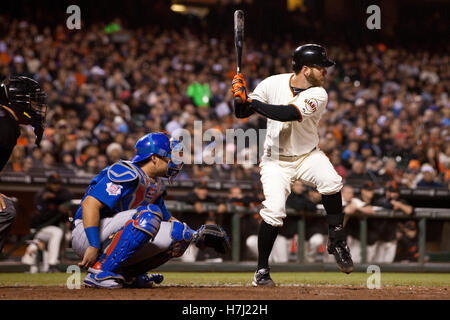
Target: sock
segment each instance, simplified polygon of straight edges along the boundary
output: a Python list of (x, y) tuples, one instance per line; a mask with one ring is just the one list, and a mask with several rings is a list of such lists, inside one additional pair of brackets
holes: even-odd
[(344, 217), (342, 205), (342, 201), (341, 192), (330, 195), (322, 195), (322, 203), (325, 209), (327, 216), (327, 220), (329, 227), (342, 226)]
[(258, 270), (264, 268), (268, 268), (268, 263), (269, 257), (273, 247), (275, 241), (278, 234), (279, 228), (272, 226), (268, 224), (263, 220), (260, 225), (258, 235)]
[(342, 206), (342, 201), (341, 192), (338, 193), (330, 195), (322, 195), (322, 203), (325, 209), (327, 214), (326, 218), (329, 226), (329, 238), (333, 243), (339, 241), (346, 241), (346, 234), (343, 225), (344, 216)]

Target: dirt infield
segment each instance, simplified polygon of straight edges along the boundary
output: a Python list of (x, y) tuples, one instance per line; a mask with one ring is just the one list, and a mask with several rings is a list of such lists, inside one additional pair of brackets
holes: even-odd
[(160, 286), (149, 289), (118, 289), (112, 290), (83, 288), (70, 290), (63, 286), (12, 286), (0, 288), (0, 300), (450, 300), (450, 287), (386, 287), (370, 290), (364, 287), (348, 286), (280, 286), (273, 288), (258, 288), (242, 286), (218, 287)]

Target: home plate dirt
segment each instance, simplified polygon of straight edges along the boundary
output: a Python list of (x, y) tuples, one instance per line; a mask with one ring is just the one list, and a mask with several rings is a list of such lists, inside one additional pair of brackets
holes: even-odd
[(149, 289), (113, 289), (115, 290), (84, 288), (70, 290), (64, 286), (11, 286), (7, 287), (0, 287), (0, 300), (450, 300), (450, 287), (424, 287), (394, 286), (371, 290), (364, 287), (350, 286), (278, 286), (274, 288), (256, 288), (248, 286), (205, 286), (201, 287), (181, 286), (159, 286)]

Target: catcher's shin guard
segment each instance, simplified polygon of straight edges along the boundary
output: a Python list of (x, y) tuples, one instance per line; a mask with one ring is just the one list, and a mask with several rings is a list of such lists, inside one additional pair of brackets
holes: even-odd
[[(158, 254), (150, 256), (147, 258), (133, 265), (125, 266), (121, 269), (121, 273), (127, 278), (132, 278), (138, 276), (162, 265), (173, 258), (182, 256), (183, 254), (189, 246), (194, 236), (194, 231), (185, 223), (174, 220), (170, 222), (170, 234), (166, 237), (160, 233), (166, 231), (163, 225), (157, 238), (153, 242), (154, 245), (158, 245), (161, 250)], [(162, 243), (159, 239), (165, 239)]]
[(194, 236), (194, 232), (186, 223), (182, 223), (178, 221), (174, 221), (171, 232), (172, 243), (171, 243), (170, 247), (172, 251), (172, 257), (178, 257), (182, 256), (190, 244)]
[(147, 242), (155, 237), (159, 229), (162, 218), (162, 214), (159, 208), (155, 205), (150, 205), (137, 208), (137, 213), (126, 223), (124, 227), (115, 234), (109, 246), (105, 248), (104, 252), (97, 263), (94, 265), (94, 269), (101, 270), (101, 273), (97, 274), (95, 278), (118, 278), (123, 280), (122, 276), (114, 273), (119, 269), (120, 265), (133, 255), (140, 248)]

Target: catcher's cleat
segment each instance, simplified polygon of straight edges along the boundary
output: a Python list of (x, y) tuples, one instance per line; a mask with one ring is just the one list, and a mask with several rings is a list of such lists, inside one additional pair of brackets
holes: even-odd
[(131, 288), (152, 288), (154, 283), (155, 284), (160, 284), (164, 279), (163, 275), (161, 274), (152, 274), (150, 275), (146, 273), (140, 275), (135, 278), (129, 283), (124, 283), (124, 287)]
[(345, 240), (342, 240), (334, 242), (329, 239), (327, 243), (327, 249), (329, 254), (333, 254), (336, 260), (339, 269), (343, 272), (347, 274), (351, 273), (353, 270), (353, 262), (351, 256), (349, 247), (347, 245)]
[(263, 268), (256, 271), (253, 278), (252, 285), (256, 287), (258, 286), (273, 287), (275, 286), (275, 284), (271, 278), (270, 275), (270, 269), (268, 268)]
[(112, 289), (123, 288), (123, 277), (117, 274), (110, 272), (106, 271), (102, 271), (89, 268), (88, 272), (84, 278), (84, 282), (85, 286), (93, 288), (99, 288)]

